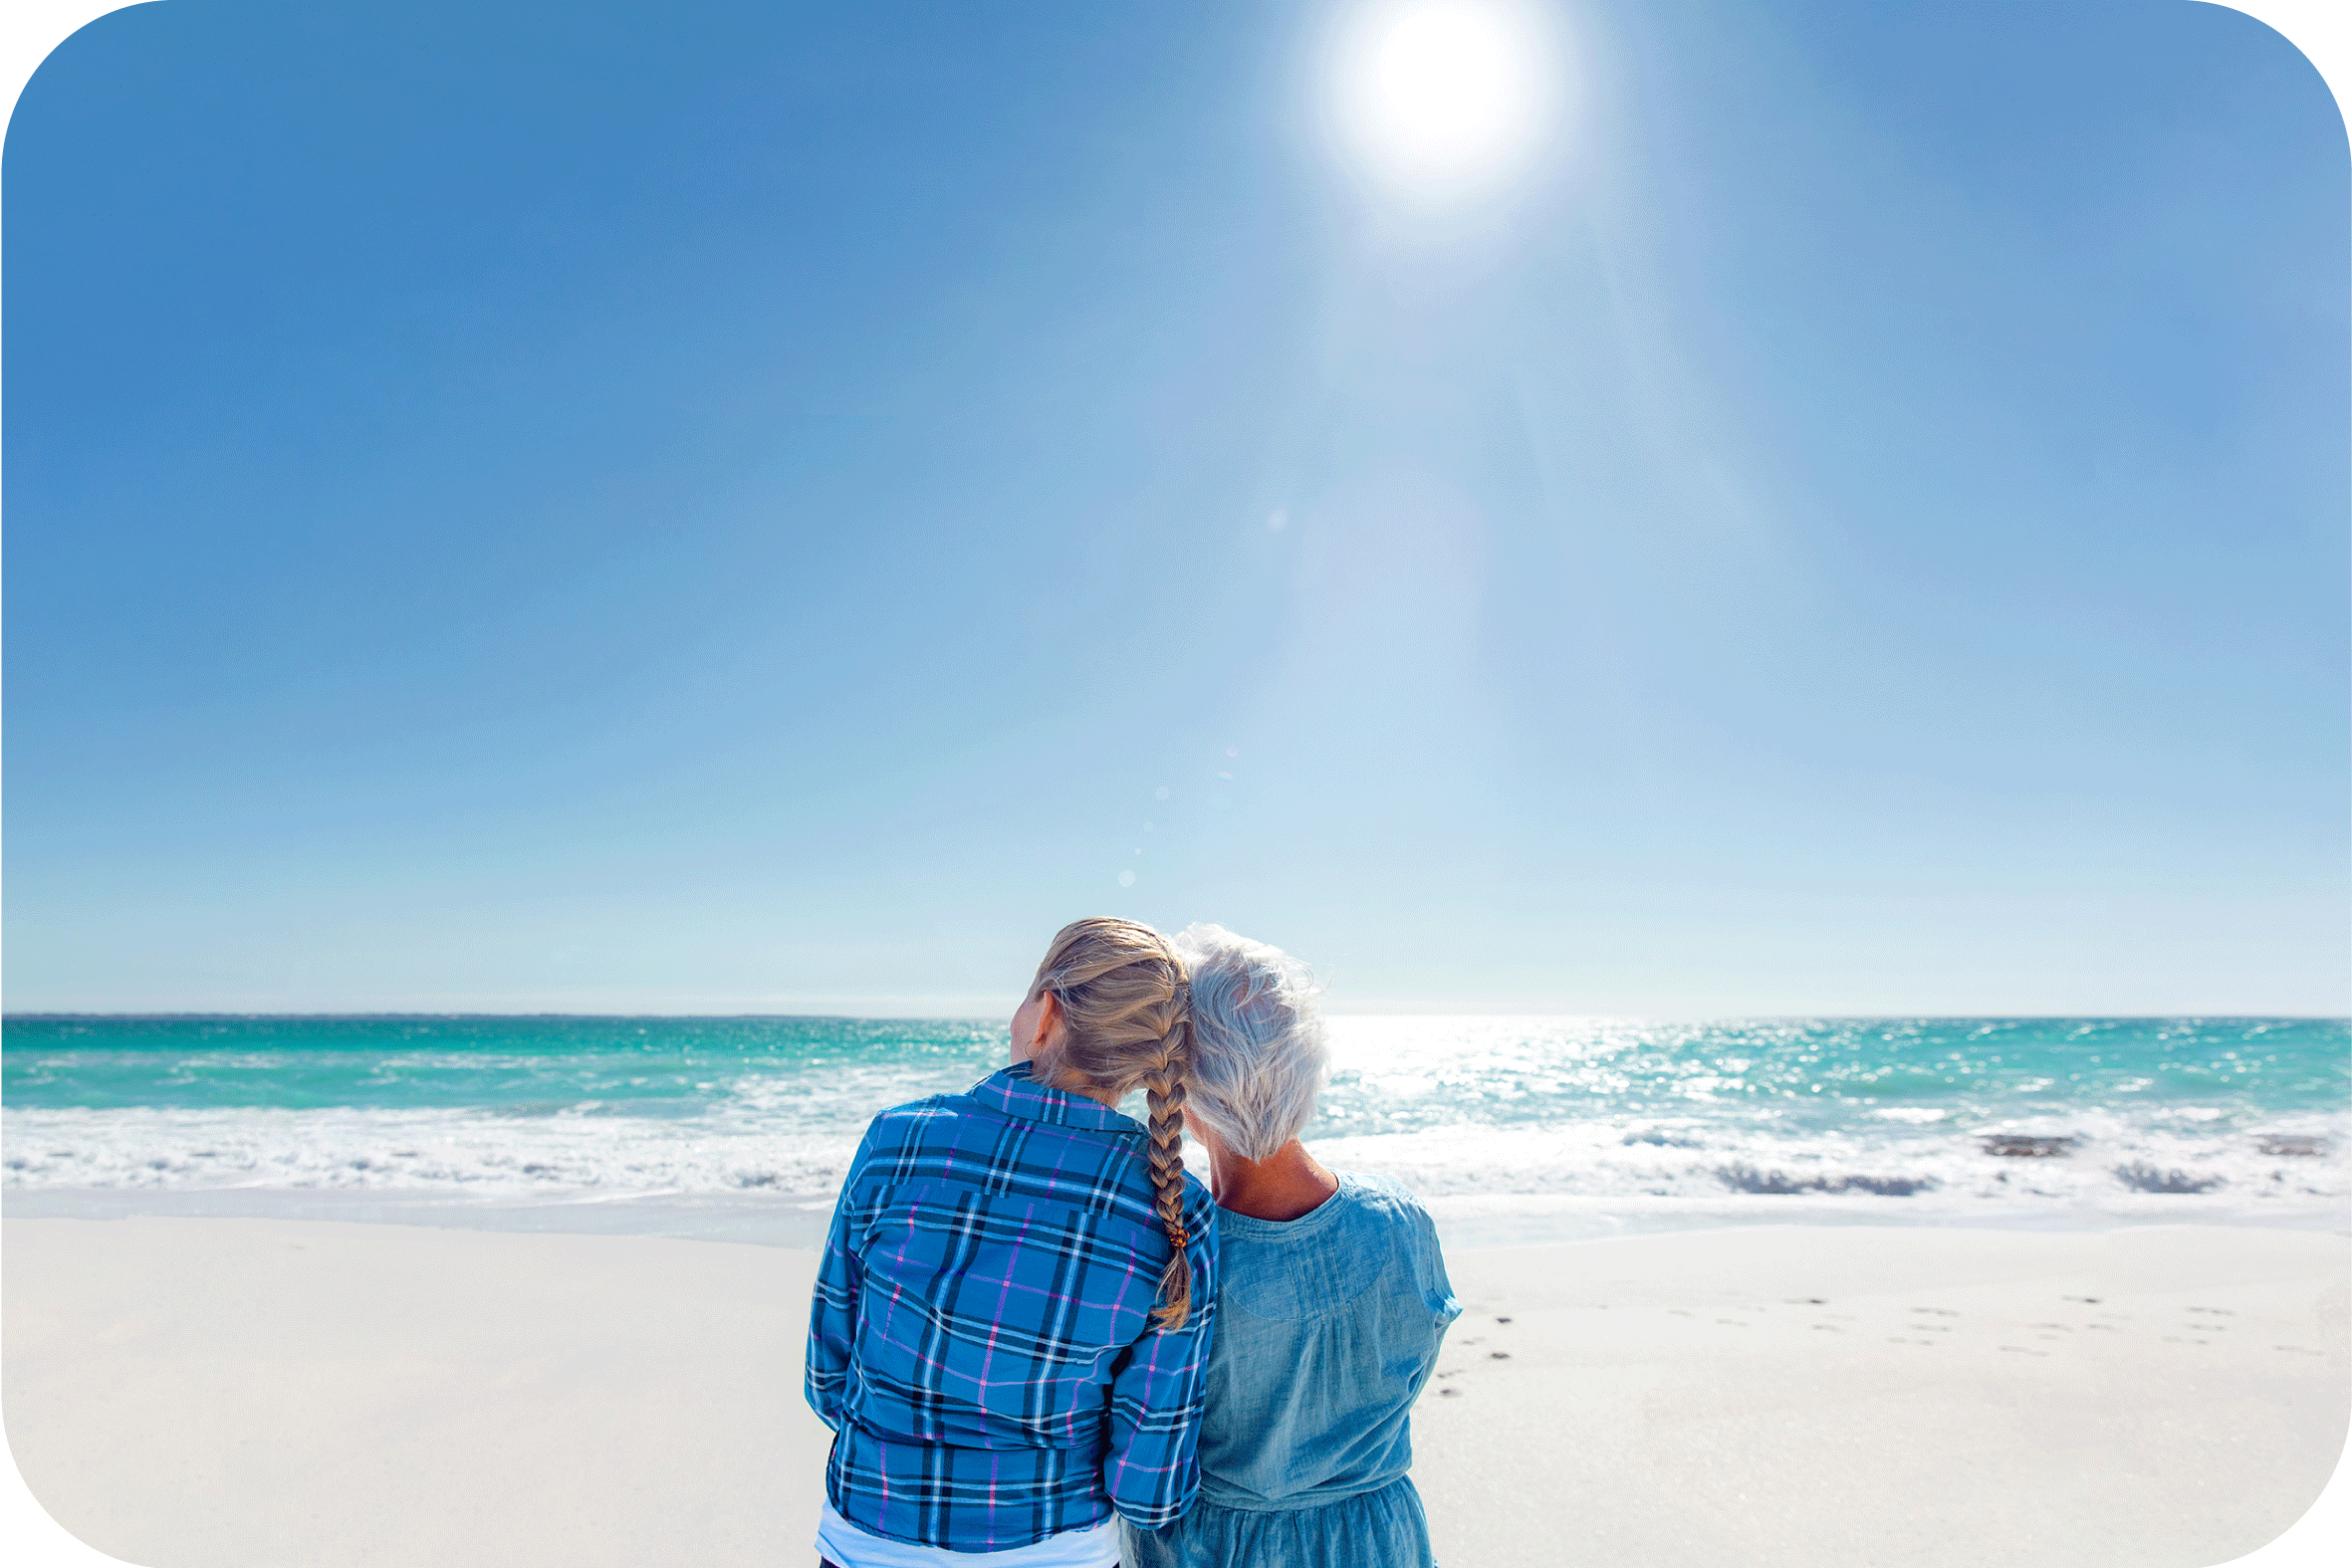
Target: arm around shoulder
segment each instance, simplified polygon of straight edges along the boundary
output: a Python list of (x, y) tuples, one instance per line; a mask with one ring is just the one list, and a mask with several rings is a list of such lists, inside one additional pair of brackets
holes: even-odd
[(1205, 1205), (1197, 1219), (1191, 1217), (1192, 1307), (1182, 1327), (1152, 1328), (1128, 1350), (1113, 1377), (1108, 1415), (1110, 1440), (1100, 1467), (1103, 1486), (1117, 1514), (1139, 1530), (1155, 1530), (1178, 1520), (1190, 1508), (1199, 1488), (1197, 1453), (1217, 1311), (1217, 1249), (1213, 1207)]

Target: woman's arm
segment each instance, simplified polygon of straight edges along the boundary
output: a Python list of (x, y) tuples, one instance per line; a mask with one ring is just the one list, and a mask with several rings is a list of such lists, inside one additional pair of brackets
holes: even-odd
[(1209, 1354), (1213, 1344), (1217, 1278), (1214, 1223), (1205, 1203), (1201, 1214), (1190, 1218), (1193, 1309), (1182, 1329), (1153, 1329), (1131, 1347), (1112, 1380), (1108, 1413), (1110, 1442), (1101, 1466), (1104, 1487), (1117, 1513), (1138, 1529), (1157, 1529), (1183, 1517), (1198, 1492), (1197, 1451)]
[(866, 1165), (870, 1130), (853, 1158), (835, 1206), (814, 1286), (807, 1350), (805, 1392), (810, 1405), (829, 1427), (839, 1430), (855, 1328), (860, 1269), (852, 1244), (852, 1206)]

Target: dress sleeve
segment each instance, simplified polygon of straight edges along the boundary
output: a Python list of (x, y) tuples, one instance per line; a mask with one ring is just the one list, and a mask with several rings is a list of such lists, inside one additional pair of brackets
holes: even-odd
[(1434, 1317), (1435, 1336), (1441, 1341), (1447, 1328), (1463, 1314), (1464, 1309), (1450, 1282), (1433, 1219), (1416, 1203), (1413, 1209), (1416, 1243), (1425, 1295)]
[(871, 1129), (856, 1151), (838, 1197), (820, 1261), (813, 1293), (806, 1361), (805, 1391), (809, 1404), (829, 1427), (839, 1430), (854, 1334), (861, 1270), (852, 1245), (853, 1214), (867, 1163)]
[(1215, 1329), (1218, 1275), (1214, 1209), (1203, 1194), (1197, 1213), (1187, 1213), (1192, 1268), (1192, 1311), (1181, 1329), (1151, 1329), (1129, 1349), (1111, 1383), (1109, 1406), (1109, 1445), (1100, 1466), (1104, 1488), (1117, 1514), (1139, 1530), (1157, 1529), (1179, 1520), (1195, 1500), (1199, 1485), (1197, 1449), (1205, 1402), (1207, 1367)]

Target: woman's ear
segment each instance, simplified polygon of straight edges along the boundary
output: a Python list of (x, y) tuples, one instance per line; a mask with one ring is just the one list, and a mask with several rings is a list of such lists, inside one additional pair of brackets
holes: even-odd
[(1049, 990), (1041, 995), (1038, 1016), (1038, 1032), (1032, 1044), (1032, 1055), (1038, 1054), (1058, 1040), (1064, 1027), (1063, 1014), (1058, 997)]

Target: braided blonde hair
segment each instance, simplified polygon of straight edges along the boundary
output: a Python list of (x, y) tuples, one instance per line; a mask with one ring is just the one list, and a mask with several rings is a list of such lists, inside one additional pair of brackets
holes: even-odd
[(1180, 1328), (1191, 1310), (1191, 1271), (1184, 1218), (1183, 1111), (1190, 1081), (1191, 1017), (1187, 969), (1168, 942), (1148, 926), (1112, 917), (1092, 917), (1071, 923), (1056, 935), (1032, 985), (1031, 1000), (1048, 993), (1055, 998), (1064, 1022), (1059, 1039), (1037, 1058), (1036, 1075), (1056, 1087), (1116, 1098), (1139, 1086), (1147, 1093), (1148, 1160), (1158, 1215), (1174, 1251), (1162, 1276), (1155, 1316), (1163, 1327)]

